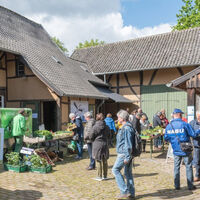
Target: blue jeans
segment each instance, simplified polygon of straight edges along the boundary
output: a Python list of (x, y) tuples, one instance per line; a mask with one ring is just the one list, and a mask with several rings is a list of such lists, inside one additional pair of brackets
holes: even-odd
[(92, 158), (92, 143), (87, 143), (88, 148), (88, 152), (90, 160), (90, 164), (89, 167), (91, 168), (95, 168), (95, 159)]
[(196, 170), (195, 177), (200, 178), (200, 148), (194, 148), (193, 155), (193, 163)]
[(78, 139), (77, 143), (78, 155), (81, 159), (83, 152), (83, 138), (79, 137), (79, 141)]
[[(133, 196), (135, 196), (135, 190), (133, 178), (132, 171), (132, 160), (127, 164), (126, 165), (124, 164), (125, 156), (124, 154), (119, 154), (118, 153), (117, 158), (113, 167), (112, 170), (113, 175), (114, 175), (121, 194), (125, 194), (129, 193)], [(127, 182), (127, 184), (126, 184), (122, 175), (120, 171), (121, 171), (124, 166), (124, 174), (126, 178)]]
[(160, 136), (154, 139), (154, 146), (157, 147), (162, 145), (162, 137)]
[(174, 155), (174, 187), (176, 188), (180, 188), (180, 165), (183, 158), (185, 165), (186, 169), (187, 183), (188, 188), (192, 188), (193, 186), (193, 176), (192, 161), (192, 157), (191, 155), (187, 156), (178, 156)]

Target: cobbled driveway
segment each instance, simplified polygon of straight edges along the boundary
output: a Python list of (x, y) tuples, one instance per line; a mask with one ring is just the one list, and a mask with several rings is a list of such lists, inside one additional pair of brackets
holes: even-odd
[[(86, 151), (84, 154), (84, 159), (76, 161), (72, 156), (67, 156), (64, 161), (57, 164), (52, 173), (47, 174), (27, 173), (19, 173), (0, 171), (0, 200), (69, 200), (79, 200), (110, 200), (115, 199), (119, 192), (112, 174), (111, 169), (116, 158), (115, 149), (110, 149), (109, 170), (108, 177), (109, 175), (110, 180), (99, 182), (92, 179), (96, 177), (97, 170), (87, 171), (86, 168), (89, 162)], [(153, 159), (150, 159), (149, 153), (141, 154), (143, 155), (135, 160), (135, 167), (133, 168), (136, 193), (136, 199), (145, 200), (171, 199), (174, 200), (200, 200), (200, 186), (198, 182), (196, 185), (198, 189), (194, 191), (188, 191), (186, 186), (185, 169), (182, 165), (181, 174), (181, 190), (176, 192), (173, 188), (173, 162), (165, 163), (165, 156), (160, 152), (153, 154)]]

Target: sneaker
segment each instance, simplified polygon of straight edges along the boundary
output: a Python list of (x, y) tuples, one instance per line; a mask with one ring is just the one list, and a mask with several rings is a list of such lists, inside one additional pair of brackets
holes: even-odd
[(95, 168), (89, 167), (85, 169), (89, 170), (95, 170)]
[(175, 188), (175, 190), (180, 190), (180, 187), (176, 187), (178, 188)]
[(78, 155), (74, 157), (76, 158), (74, 159), (82, 159), (82, 157), (79, 157)]
[(193, 190), (197, 189), (196, 186), (194, 186), (190, 188), (187, 189), (189, 190)]
[(109, 178), (105, 177), (103, 178), (101, 179), (103, 180), (109, 180)]
[(97, 177), (93, 180), (102, 181), (103, 180), (102, 177)]
[(132, 194), (127, 193), (129, 194), (121, 194), (116, 198), (119, 200), (121, 200), (129, 198), (131, 195)]
[(130, 200), (135, 200), (135, 196), (132, 195), (130, 196), (129, 197)]

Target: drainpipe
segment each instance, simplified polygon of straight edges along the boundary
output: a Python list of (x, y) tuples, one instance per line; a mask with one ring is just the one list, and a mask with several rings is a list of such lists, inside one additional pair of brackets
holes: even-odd
[(100, 108), (105, 102), (105, 100), (101, 100), (103, 101), (97, 106), (97, 113), (99, 113)]

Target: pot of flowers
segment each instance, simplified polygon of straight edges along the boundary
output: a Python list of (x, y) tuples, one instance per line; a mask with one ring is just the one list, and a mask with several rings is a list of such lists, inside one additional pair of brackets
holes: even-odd
[(29, 171), (39, 173), (48, 173), (52, 171), (52, 166), (48, 164), (48, 163), (45, 159), (40, 157), (41, 156), (35, 155), (30, 155), (32, 156), (28, 156), (30, 157), (28, 158), (31, 164), (29, 168)]
[(4, 164), (4, 169), (8, 171), (20, 172), (24, 172), (27, 171), (27, 166), (23, 163), (22, 159), (19, 154), (20, 153), (14, 152), (10, 152), (12, 153), (6, 154), (7, 163)]

